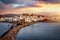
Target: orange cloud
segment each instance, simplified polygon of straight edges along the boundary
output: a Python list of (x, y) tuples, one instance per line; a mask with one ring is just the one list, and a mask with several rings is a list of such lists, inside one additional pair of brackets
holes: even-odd
[(38, 2), (34, 4), (38, 7), (28, 7), (22, 8), (10, 9), (8, 11), (8, 9), (4, 11), (1, 11), (1, 13), (6, 14), (10, 13), (15, 14), (28, 13), (44, 13), (42, 12), (46, 13), (51, 14), (51, 13), (60, 15), (60, 4), (54, 4), (48, 3), (48, 4), (44, 2), (40, 1), (42, 2)]

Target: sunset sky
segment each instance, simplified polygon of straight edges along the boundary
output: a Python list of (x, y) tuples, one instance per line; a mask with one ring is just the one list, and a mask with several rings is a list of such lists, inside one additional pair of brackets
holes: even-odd
[(10, 14), (10, 13), (14, 14), (27, 13), (42, 13), (43, 12), (51, 14), (50, 13), (50, 12), (54, 14), (56, 14), (60, 15), (60, 0), (0, 0), (0, 14)]

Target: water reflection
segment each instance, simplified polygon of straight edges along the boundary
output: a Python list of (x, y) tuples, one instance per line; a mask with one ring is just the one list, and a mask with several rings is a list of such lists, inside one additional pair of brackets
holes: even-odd
[(60, 23), (38, 23), (31, 25), (21, 29), (18, 34), (17, 36), (17, 40), (60, 40)]
[(1, 36), (9, 30), (11, 29), (13, 24), (11, 23), (0, 23), (0, 36)]

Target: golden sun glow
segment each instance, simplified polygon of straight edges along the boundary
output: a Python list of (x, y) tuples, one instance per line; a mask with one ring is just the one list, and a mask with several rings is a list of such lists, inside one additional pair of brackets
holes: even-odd
[(40, 7), (42, 7), (41, 10), (41, 12), (60, 12), (60, 4), (53, 4), (41, 3), (36, 4)]
[(51, 4), (47, 3), (49, 4), (45, 3), (36, 3), (36, 6), (38, 7), (28, 7), (22, 8), (12, 9), (11, 11), (11, 9), (0, 12), (3, 13), (16, 13), (14, 14), (20, 13), (18, 14), (23, 13), (37, 13), (46, 12), (47, 14), (47, 12), (51, 13), (49, 12), (54, 13), (59, 15), (60, 13), (60, 4)]

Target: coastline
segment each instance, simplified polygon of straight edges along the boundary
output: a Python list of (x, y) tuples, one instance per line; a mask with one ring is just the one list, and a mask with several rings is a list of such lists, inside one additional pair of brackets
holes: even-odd
[[(20, 32), (18, 31), (25, 27), (36, 23), (42, 23), (42, 22), (24, 22), (22, 23), (21, 24), (21, 25), (16, 26), (16, 23), (13, 23), (13, 28), (7, 32), (4, 36), (0, 38), (0, 40), (16, 40), (17, 33)], [(44, 22), (43, 23), (47, 23), (48, 22)], [(48, 23), (50, 23), (49, 21)]]
[(0, 40), (16, 40), (17, 32), (18, 34), (19, 30), (23, 28), (32, 24), (38, 23), (36, 22), (29, 22), (31, 23), (25, 22), (27, 23), (23, 23), (22, 25), (17, 26), (13, 26), (13, 29), (9, 30), (4, 36), (0, 38)]

